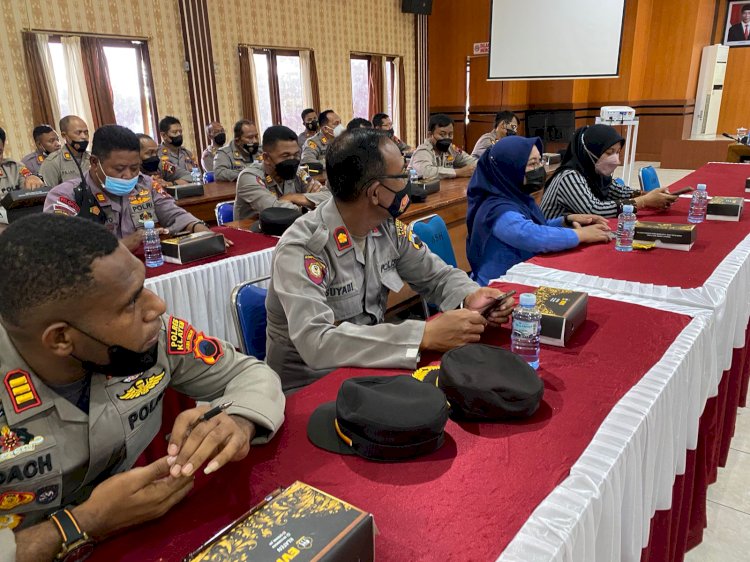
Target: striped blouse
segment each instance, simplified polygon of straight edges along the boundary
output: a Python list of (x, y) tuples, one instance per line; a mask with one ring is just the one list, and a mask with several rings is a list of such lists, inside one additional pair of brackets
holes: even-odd
[(545, 190), (540, 207), (546, 218), (550, 219), (569, 214), (594, 214), (609, 218), (617, 217), (623, 199), (633, 198), (635, 194), (631, 188), (612, 182), (609, 187), (609, 198), (605, 200), (597, 198), (588, 185), (585, 177), (576, 170), (567, 170), (557, 175)]

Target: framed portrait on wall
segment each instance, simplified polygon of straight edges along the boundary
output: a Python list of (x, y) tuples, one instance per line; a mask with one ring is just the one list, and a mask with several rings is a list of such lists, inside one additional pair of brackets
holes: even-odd
[(727, 5), (727, 13), (725, 31), (723, 44), (731, 47), (738, 46), (750, 46), (750, 0), (742, 1), (730, 1)]

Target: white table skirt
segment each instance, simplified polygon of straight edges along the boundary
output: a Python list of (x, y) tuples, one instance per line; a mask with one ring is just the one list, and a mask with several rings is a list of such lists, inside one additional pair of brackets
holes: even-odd
[[(153, 291), (166, 301), (168, 314), (184, 319), (207, 334), (227, 341), (238, 348), (239, 338), (233, 323), (230, 299), (232, 290), (239, 283), (270, 275), (272, 258), (274, 247), (258, 251), (228, 258), (207, 264), (184, 269), (145, 280), (145, 287)], [(267, 286), (267, 283), (261, 283), (260, 286)]]

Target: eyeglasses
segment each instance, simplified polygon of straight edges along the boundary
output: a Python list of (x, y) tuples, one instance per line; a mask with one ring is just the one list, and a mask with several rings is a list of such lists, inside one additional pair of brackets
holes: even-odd
[(506, 122), (505, 124), (506, 128), (514, 131), (517, 131), (518, 127), (518, 125), (509, 123)]
[[(403, 172), (399, 174), (395, 174), (376, 176), (371, 178), (364, 184), (366, 185), (370, 184), (375, 181), (379, 181), (383, 179), (406, 179), (408, 180), (410, 176), (407, 172)], [(390, 188), (381, 182), (381, 184), (388, 189), (392, 191)]]

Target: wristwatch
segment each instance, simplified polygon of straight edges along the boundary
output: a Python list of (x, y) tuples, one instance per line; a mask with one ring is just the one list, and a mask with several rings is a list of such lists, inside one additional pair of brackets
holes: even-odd
[(93, 552), (94, 546), (94, 542), (80, 527), (78, 523), (68, 508), (63, 508), (50, 515), (50, 519), (56, 526), (62, 538), (62, 547), (55, 559), (64, 562), (77, 562), (87, 559)]
[(191, 232), (194, 233), (195, 231), (195, 229), (198, 225), (202, 225), (208, 228), (209, 228), (208, 224), (205, 222), (201, 220), (192, 223), (191, 228)]

